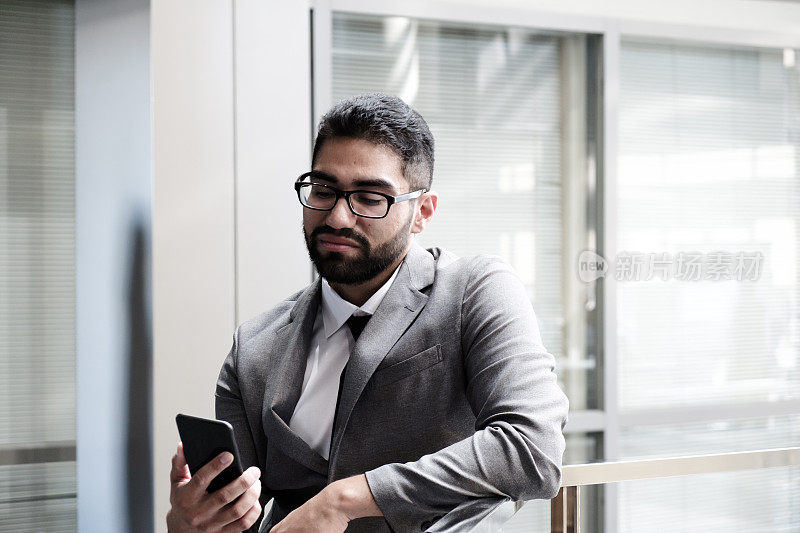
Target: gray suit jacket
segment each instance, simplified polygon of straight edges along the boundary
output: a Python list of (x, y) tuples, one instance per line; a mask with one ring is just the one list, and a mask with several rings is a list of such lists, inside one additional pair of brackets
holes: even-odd
[(439, 249), (425, 250), (414, 243), (400, 269), (397, 278), (359, 338), (350, 357), (337, 413), (329, 462), (309, 447), (288, 425), (300, 394), (312, 330), (320, 299), (320, 279), (270, 310), (240, 325), (234, 336), (233, 346), (222, 368), (216, 388), (216, 415), (234, 426), (243, 466), (258, 465), (262, 470), (262, 504), (275, 497), (275, 505), (262, 530), (276, 524), (288, 511), (333, 480), (365, 473), (374, 497), (384, 516), (358, 519), (349, 524), (348, 531), (418, 531), (427, 529), (446, 513), (486, 498), (537, 499), (554, 497), (559, 487), (568, 401), (556, 383), (553, 358), (542, 345), (534, 313), (521, 281), (503, 261), (490, 257), (458, 258)]

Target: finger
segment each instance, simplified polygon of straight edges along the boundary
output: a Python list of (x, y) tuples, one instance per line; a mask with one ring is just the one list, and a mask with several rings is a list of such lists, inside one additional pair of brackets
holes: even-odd
[(224, 507), (221, 514), (224, 519), (224, 524), (229, 524), (243, 517), (258, 500), (261, 493), (261, 484), (259, 480), (256, 480), (241, 496)]
[[(241, 513), (235, 517), (228, 513), (220, 511), (247, 491), (257, 482), (260, 475), (260, 470), (256, 467), (251, 467), (235, 480), (211, 494), (206, 495), (198, 513), (202, 520), (210, 525), (222, 526), (229, 523), (243, 515), (248, 510), (249, 506), (240, 509)], [(257, 487), (258, 494), (260, 495), (261, 486), (258, 482)]]
[(172, 468), (170, 474), (171, 483), (176, 483), (192, 478), (187, 464), (185, 458), (183, 450), (182, 443), (179, 443), (175, 454), (172, 459)]
[(231, 533), (243, 531), (249, 529), (258, 519), (261, 514), (262, 509), (258, 501), (249, 510), (246, 514), (235, 522), (222, 529), (222, 533)]
[(198, 497), (204, 494), (208, 486), (214, 478), (224, 470), (232, 463), (233, 457), (231, 453), (226, 451), (221, 453), (197, 471), (190, 481), (187, 485)]

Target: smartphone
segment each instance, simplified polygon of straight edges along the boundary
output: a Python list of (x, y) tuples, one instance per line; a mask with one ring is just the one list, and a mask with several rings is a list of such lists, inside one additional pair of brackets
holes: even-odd
[(192, 475), (222, 452), (227, 451), (233, 454), (233, 462), (214, 479), (207, 488), (207, 492), (214, 492), (241, 476), (243, 472), (234, 435), (233, 427), (226, 421), (207, 419), (178, 413), (176, 420), (186, 460)]

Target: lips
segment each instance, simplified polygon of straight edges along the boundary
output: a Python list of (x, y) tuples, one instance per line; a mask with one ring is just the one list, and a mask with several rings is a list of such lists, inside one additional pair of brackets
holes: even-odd
[(350, 239), (328, 235), (327, 235), (317, 237), (320, 247), (325, 250), (332, 251), (344, 251), (360, 247), (358, 243)]

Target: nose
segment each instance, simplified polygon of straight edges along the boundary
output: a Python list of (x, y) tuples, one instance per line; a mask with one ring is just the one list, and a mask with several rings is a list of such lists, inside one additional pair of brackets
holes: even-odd
[(343, 197), (338, 197), (332, 210), (328, 212), (328, 216), (326, 218), (326, 224), (335, 229), (347, 228), (352, 227), (355, 223), (356, 216), (350, 209), (345, 198)]

